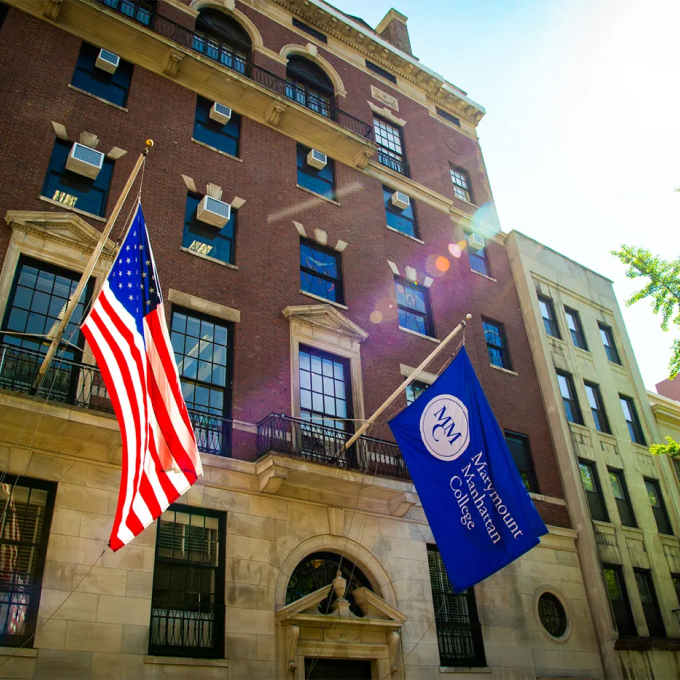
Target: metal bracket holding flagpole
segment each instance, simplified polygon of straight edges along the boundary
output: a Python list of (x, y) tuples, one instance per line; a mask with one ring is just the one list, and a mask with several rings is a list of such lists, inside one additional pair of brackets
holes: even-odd
[(448, 335), (399, 386), (365, 422), (345, 444), (345, 450), (349, 449), (358, 439), (410, 384), (415, 381), (424, 370), (439, 354), (458, 333), (466, 327), (468, 321), (472, 318), (472, 314), (467, 314), (464, 319)]
[(149, 150), (153, 147), (153, 140), (149, 139), (146, 142), (146, 147), (141, 153), (118, 199), (95, 247), (86, 265), (76, 289), (70, 298), (65, 311), (58, 325), (53, 333), (51, 343), (46, 353), (37, 375), (34, 384), (35, 389), (39, 388), (49, 367), (67, 326), (104, 248), (115, 223), (138, 174), (144, 163)]

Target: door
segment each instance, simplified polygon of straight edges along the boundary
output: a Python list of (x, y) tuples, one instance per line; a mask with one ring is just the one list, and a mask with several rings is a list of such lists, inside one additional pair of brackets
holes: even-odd
[(306, 680), (371, 680), (372, 676), (371, 671), (371, 664), (370, 660), (350, 660), (307, 658), (305, 658), (305, 676)]

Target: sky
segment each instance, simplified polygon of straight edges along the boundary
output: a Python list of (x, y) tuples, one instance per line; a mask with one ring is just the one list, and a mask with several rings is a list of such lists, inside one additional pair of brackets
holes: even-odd
[(639, 285), (625, 277), (625, 268), (609, 252), (623, 244), (640, 245), (667, 258), (680, 257), (680, 194), (673, 191), (680, 186), (680, 41), (677, 36), (680, 19), (680, 3), (675, 0), (360, 0), (331, 0), (338, 9), (360, 17), (375, 27), (392, 6), (407, 16), (413, 53), (426, 65), (463, 90), (488, 111), (478, 131), (503, 231), (518, 230), (612, 280), (645, 384), (649, 389), (666, 377), (673, 332), (664, 333), (647, 300), (626, 308), (625, 302)]

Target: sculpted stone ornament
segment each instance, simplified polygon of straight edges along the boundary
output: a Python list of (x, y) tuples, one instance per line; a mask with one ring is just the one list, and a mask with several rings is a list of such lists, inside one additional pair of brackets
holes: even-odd
[(350, 610), (350, 603), (345, 597), (347, 585), (347, 580), (343, 578), (341, 572), (338, 570), (335, 578), (332, 583), (333, 590), (336, 596), (336, 600), (333, 602), (332, 609), (333, 615), (345, 618), (350, 618), (355, 616)]

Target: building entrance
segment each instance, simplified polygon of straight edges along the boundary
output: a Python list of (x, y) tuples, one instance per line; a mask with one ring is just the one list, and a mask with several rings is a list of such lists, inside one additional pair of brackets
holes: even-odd
[(308, 680), (371, 680), (371, 662), (367, 660), (314, 659), (310, 658), (305, 658), (305, 678)]

